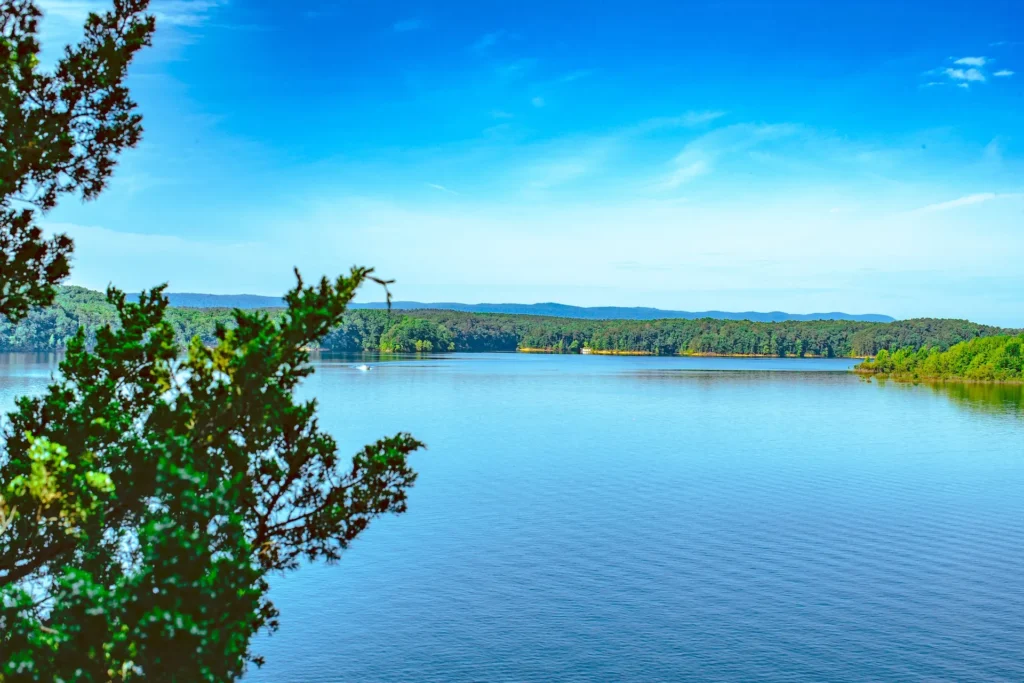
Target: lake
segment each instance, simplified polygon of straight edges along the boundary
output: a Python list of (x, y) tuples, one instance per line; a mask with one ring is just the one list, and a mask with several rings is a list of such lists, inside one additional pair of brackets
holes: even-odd
[[(387, 433), (408, 430), (430, 446), (413, 459), (420, 477), (410, 497), (408, 514), (376, 520), (337, 566), (311, 566), (272, 582), (283, 628), (254, 645), (269, 663), (245, 678), (255, 683), (346, 681), (876, 681), (881, 680), (1024, 681), (1024, 407), (1020, 388), (975, 385), (917, 386), (864, 380), (848, 372), (849, 360), (739, 359), (456, 354), (447, 356), (371, 363), (369, 372), (356, 369), (357, 360), (324, 358), (303, 390), (321, 401), (322, 421), (348, 453)], [(18, 356), (0, 360), (0, 403), (9, 408), (16, 394), (43, 390), (53, 359)]]

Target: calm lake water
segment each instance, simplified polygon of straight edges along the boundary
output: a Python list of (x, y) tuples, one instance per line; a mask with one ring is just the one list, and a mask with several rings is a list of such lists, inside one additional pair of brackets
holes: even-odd
[[(931, 387), (867, 382), (847, 372), (851, 361), (706, 359), (478, 354), (379, 362), (360, 372), (352, 359), (324, 359), (304, 389), (321, 401), (322, 422), (348, 452), (385, 434), (408, 429), (430, 446), (413, 461), (420, 474), (405, 516), (377, 519), (337, 566), (311, 566), (274, 582), (273, 596), (282, 613), (280, 632), (255, 644), (269, 664), (245, 678), (254, 683), (345, 681), (1022, 681), (1024, 676), (1024, 406), (1020, 387), (962, 386)], [(41, 391), (50, 371), (50, 361), (20, 357), (0, 361), (0, 403), (7, 408), (17, 393)]]

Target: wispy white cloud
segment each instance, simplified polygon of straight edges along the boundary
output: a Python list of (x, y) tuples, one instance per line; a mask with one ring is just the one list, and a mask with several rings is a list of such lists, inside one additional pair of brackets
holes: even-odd
[(986, 193), (978, 193), (969, 195), (948, 201), (929, 205), (918, 209), (919, 212), (929, 212), (946, 211), (951, 209), (983, 203), (996, 199), (1001, 195), (995, 193), (990, 192)]
[[(152, 3), (150, 10), (157, 20), (158, 26), (179, 26), (196, 27), (206, 21), (213, 10), (224, 4), (226, 0), (165, 0)], [(47, 19), (51, 17), (79, 24), (83, 22), (90, 12), (101, 12), (107, 10), (110, 3), (105, 0), (40, 0), (39, 4)]]
[(431, 183), (424, 183), (428, 187), (436, 190), (454, 195), (461, 195), (461, 193), (439, 184)]
[(521, 188), (526, 198), (533, 200), (545, 198), (549, 191), (578, 181), (599, 179), (607, 169), (611, 160), (619, 157), (627, 148), (628, 134), (618, 131), (606, 135), (593, 137), (577, 136), (537, 144), (528, 149), (522, 164), (517, 166), (512, 172), (513, 182), (521, 183)]
[(404, 19), (393, 24), (393, 30), (398, 33), (414, 31), (424, 28), (426, 24), (422, 19)]
[(656, 189), (663, 190), (671, 190), (676, 188), (710, 172), (710, 165), (708, 161), (700, 159), (688, 164), (677, 168), (671, 172), (660, 182), (656, 185)]
[(591, 173), (600, 165), (603, 155), (598, 152), (584, 153), (574, 157), (557, 158), (543, 162), (533, 167), (532, 172), (533, 177), (528, 184), (529, 188), (536, 190), (546, 190), (575, 180)]
[(654, 117), (640, 122), (627, 129), (627, 133), (641, 135), (655, 132), (661, 130), (677, 128), (689, 128), (698, 127), (712, 122), (726, 115), (724, 111), (691, 111), (678, 116), (662, 117)]
[(58, 18), (76, 22), (83, 21), (89, 12), (101, 10), (103, 6), (101, 2), (94, 0), (42, 0), (38, 3), (46, 18)]
[(512, 128), (511, 124), (506, 122), (487, 127), (482, 130), (482, 135), (485, 139), (492, 140), (503, 138), (507, 135)]
[(159, 26), (161, 21), (165, 24), (182, 27), (196, 27), (206, 22), (214, 10), (226, 4), (226, 0), (166, 0), (162, 2), (153, 2), (152, 10)]
[(523, 77), (537, 65), (537, 59), (533, 58), (522, 58), (517, 60), (496, 66), (495, 72), (500, 79), (508, 81), (516, 80)]
[(495, 45), (504, 38), (508, 36), (507, 32), (503, 30), (499, 30), (493, 32), (487, 33), (482, 36), (470, 46), (470, 49), (476, 52), (485, 52)]
[(986, 78), (983, 72), (975, 68), (962, 69), (952, 68), (945, 68), (944, 73), (950, 78), (954, 80), (973, 82), (984, 82)]
[(594, 74), (594, 70), (588, 69), (580, 69), (565, 74), (559, 78), (559, 82), (566, 83), (586, 78)]
[(1000, 138), (996, 137), (991, 140), (985, 147), (982, 154), (982, 159), (985, 163), (997, 165), (1003, 162), (1003, 151)]
[(989, 71), (986, 67), (991, 67), (993, 60), (983, 56), (968, 56), (954, 59), (950, 57), (953, 66), (940, 67), (926, 72), (922, 75), (931, 79), (921, 84), (921, 88), (940, 86), (944, 81), (935, 80), (935, 76), (943, 76), (948, 80), (944, 82), (955, 84), (964, 89), (970, 89), (971, 85), (986, 82), (990, 76), (1004, 78), (1014, 75), (1013, 71), (1005, 68), (994, 72)]
[(673, 159), (671, 163), (672, 169), (652, 184), (655, 190), (671, 190), (712, 172), (717, 161), (724, 156), (745, 152), (764, 143), (793, 135), (799, 128), (788, 124), (763, 125), (747, 124), (736, 124), (713, 130), (688, 143)]
[(679, 117), (680, 124), (687, 127), (696, 126), (714, 121), (725, 115), (724, 111), (691, 111)]
[(980, 56), (978, 57), (966, 57), (960, 58), (954, 61), (954, 64), (958, 65), (974, 67), (984, 67), (988, 61), (986, 57)]
[[(526, 196), (533, 198), (543, 198), (549, 190), (585, 179), (598, 183), (611, 181), (606, 172), (615, 167), (612, 162), (627, 159), (635, 146), (652, 143), (643, 139), (652, 134), (697, 127), (720, 118), (725, 113), (716, 111), (695, 111), (672, 117), (655, 117), (596, 136), (575, 136), (538, 145), (526, 154), (530, 158), (513, 176), (521, 183)], [(705, 145), (718, 145), (713, 131), (705, 134), (687, 148), (695, 156), (691, 159), (685, 159), (685, 151), (673, 165), (672, 170), (656, 181), (640, 179), (642, 186), (662, 190), (677, 187), (710, 171), (713, 152), (699, 154), (694, 150)], [(621, 178), (614, 184), (622, 188), (623, 183)], [(710, 143), (704, 139), (712, 135)], [(632, 184), (627, 180), (624, 185)]]

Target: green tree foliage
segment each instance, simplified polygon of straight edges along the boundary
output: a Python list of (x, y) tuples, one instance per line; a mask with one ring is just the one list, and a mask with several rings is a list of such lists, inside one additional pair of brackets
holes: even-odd
[(403, 315), (396, 324), (390, 325), (384, 333), (379, 338), (378, 347), (381, 352), (388, 353), (401, 353), (443, 351), (452, 351), (456, 349), (450, 331), (442, 324)]
[(909, 347), (915, 349), (937, 347), (944, 350), (957, 343), (977, 338), (1004, 334), (1010, 331), (996, 327), (976, 324), (965, 320), (924, 318), (908, 320), (861, 330), (854, 334), (850, 343), (856, 356), (872, 356), (884, 349), (892, 351)]
[(8, 430), (0, 484), (10, 516), (0, 542), (0, 650), (3, 681), (73, 679), (68, 672), (84, 671), (76, 680), (95, 681), (146, 676), (162, 680), (228, 680), (242, 673), (251, 636), (260, 628), (276, 626), (276, 613), (266, 596), (266, 573), (295, 569), (300, 559), (334, 561), (375, 515), (405, 510), (407, 489), (416, 480), (406, 457), (422, 444), (403, 433), (368, 446), (347, 465), (340, 460), (334, 440), (317, 426), (315, 402), (295, 403), (293, 389), (311, 370), (305, 349), (337, 325), (356, 290), (372, 274), (355, 268), (349, 276), (313, 287), (298, 286), (287, 295), (288, 309), (273, 318), (262, 312), (235, 312), (232, 326), (217, 325), (213, 347), (196, 340), (183, 350), (165, 316), (166, 301), (158, 288), (132, 305), (115, 289), (107, 297), (117, 312), (117, 325), (99, 328), (91, 351), (83, 330), (70, 340), (58, 379), (41, 398), (21, 398)]
[(346, 460), (339, 457), (336, 442), (318, 426), (315, 401), (295, 401), (295, 387), (312, 372), (307, 349), (343, 326), (343, 315), (356, 290), (367, 280), (387, 285), (364, 267), (308, 287), (300, 280), (278, 311), (169, 311), (161, 287), (142, 294), (136, 304), (112, 287), (104, 298), (81, 288), (62, 288), (55, 304), (41, 311), (31, 307), (53, 301), (56, 282), (67, 273), (71, 243), (65, 236), (43, 241), (30, 209), (15, 211), (9, 203), (19, 199), (37, 210), (51, 209), (60, 193), (80, 192), (86, 200), (101, 192), (119, 151), (136, 143), (142, 128), (122, 82), (132, 55), (149, 41), (154, 21), (144, 15), (146, 0), (114, 0), (113, 12), (88, 17), (84, 42), (68, 49), (52, 76), (36, 72), (38, 8), (26, 0), (2, 3), (3, 78), (0, 165), (0, 311), (6, 346), (67, 350), (56, 378), (41, 397), (19, 399), (4, 428), (0, 460), (0, 682), (225, 681), (240, 677), (248, 661), (261, 662), (248, 646), (256, 631), (277, 627), (277, 612), (268, 598), (267, 575), (295, 570), (302, 561), (335, 561), (378, 514), (404, 512), (408, 490), (416, 479), (407, 457), (423, 445), (405, 433), (382, 439)]
[(978, 381), (1024, 381), (1024, 335), (977, 338), (955, 344), (946, 350), (935, 347), (922, 347), (916, 350), (910, 347), (899, 349), (893, 352), (883, 349), (872, 359), (863, 362), (855, 368), (861, 373), (891, 376), (898, 379), (962, 379)]
[(0, 313), (14, 319), (24, 316), (32, 306), (49, 303), (55, 284), (68, 275), (72, 243), (64, 234), (45, 239), (35, 221), (35, 212), (53, 209), (60, 194), (77, 193), (89, 200), (100, 194), (113, 170), (117, 153), (136, 144), (141, 136), (141, 120), (123, 82), (134, 53), (149, 43), (154, 27), (154, 18), (143, 15), (149, 0), (115, 0), (112, 12), (89, 15), (83, 41), (67, 48), (52, 74), (39, 69), (37, 31), (41, 12), (32, 0), (1, 0), (0, 5)]

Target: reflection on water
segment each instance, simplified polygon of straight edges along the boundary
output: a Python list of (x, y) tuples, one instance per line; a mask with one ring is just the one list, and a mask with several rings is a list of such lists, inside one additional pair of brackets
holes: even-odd
[(1017, 413), (1024, 416), (1024, 386), (1017, 384), (944, 383), (929, 385), (932, 390), (948, 397), (955, 402), (968, 408), (992, 412), (1005, 413)]
[(718, 368), (710, 369), (667, 369), (641, 370), (623, 375), (624, 379), (648, 382), (686, 382), (700, 386), (711, 386), (725, 382), (734, 385), (769, 385), (781, 383), (820, 384), (824, 385), (859, 382), (865, 384), (875, 384), (884, 391), (910, 393), (927, 391), (934, 395), (940, 396), (965, 409), (997, 415), (1015, 415), (1024, 418), (1024, 384), (1007, 384), (972, 382), (903, 382), (856, 375), (835, 367), (819, 366), (797, 367), (784, 365), (767, 370), (752, 366), (735, 369)]
[(443, 358), (443, 354), (383, 354), (375, 352), (336, 352), (313, 350), (310, 354), (310, 358), (314, 363), (335, 364), (349, 364), (378, 363), (417, 360), (426, 360)]
[(18, 374), (43, 372), (49, 375), (49, 370), (56, 367), (63, 354), (53, 353), (24, 353), (0, 352), (0, 374), (5, 376)]
[(993, 414), (1008, 415), (1014, 414), (1024, 417), (1024, 384), (1005, 384), (970, 382), (937, 382), (905, 383), (882, 380), (877, 380), (879, 384), (889, 390), (899, 390), (914, 391), (925, 387), (935, 394), (940, 395), (950, 400), (955, 404), (964, 408)]

